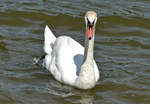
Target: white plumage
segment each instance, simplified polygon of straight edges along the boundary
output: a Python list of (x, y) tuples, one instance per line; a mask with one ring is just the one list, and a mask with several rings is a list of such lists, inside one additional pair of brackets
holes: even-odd
[[(83, 89), (88, 89), (94, 87), (99, 78), (99, 71), (97, 66), (93, 58), (92, 59), (93, 50), (92, 52), (92, 47), (94, 47), (94, 35), (93, 38), (91, 40), (85, 39), (85, 43), (89, 44), (89, 46), (87, 45), (86, 44), (87, 48), (88, 49), (84, 50), (84, 47), (79, 43), (70, 37), (66, 36), (61, 36), (57, 38), (54, 35), (51, 31), (48, 26), (46, 26), (44, 36), (44, 51), (47, 55), (45, 57), (44, 61), (44, 65), (50, 72), (55, 78), (57, 80), (63, 83), (73, 86)], [(95, 20), (91, 18), (97, 18), (95, 15), (90, 17), (90, 13), (92, 14), (93, 13), (94, 14), (96, 12), (90, 11), (89, 10), (89, 14), (87, 11), (87, 14), (90, 18), (90, 20)], [(90, 50), (90, 43), (91, 45), (91, 53)], [(87, 53), (87, 55), (83, 55), (86, 53)], [(92, 27), (95, 28), (95, 26)], [(95, 31), (95, 30), (96, 29), (92, 30)], [(94, 31), (93, 34), (95, 33)], [(88, 54), (89, 52), (89, 56)]]

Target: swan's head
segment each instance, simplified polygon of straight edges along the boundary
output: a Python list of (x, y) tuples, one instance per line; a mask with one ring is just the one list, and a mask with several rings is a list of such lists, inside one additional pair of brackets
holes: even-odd
[(87, 38), (90, 40), (93, 38), (94, 30), (96, 23), (97, 19), (97, 15), (96, 12), (92, 11), (88, 11), (85, 16), (86, 25), (87, 29), (86, 32), (87, 30)]

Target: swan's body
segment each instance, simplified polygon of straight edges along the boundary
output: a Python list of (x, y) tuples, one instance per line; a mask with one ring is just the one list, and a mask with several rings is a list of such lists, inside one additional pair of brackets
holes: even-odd
[[(70, 37), (66, 36), (61, 36), (57, 38), (56, 38), (48, 27), (49, 26), (46, 26), (45, 31), (45, 37), (44, 46), (44, 50), (47, 55), (45, 57), (44, 61), (44, 65), (50, 72), (55, 78), (57, 80), (63, 83), (83, 89), (88, 89), (94, 87), (99, 78), (99, 71), (97, 66), (95, 62), (93, 57), (94, 37), (95, 26), (93, 24), (93, 31), (89, 29), (90, 32), (87, 33), (89, 33), (88, 37), (86, 34), (85, 39), (85, 48), (86, 46), (85, 50), (84, 47)], [(90, 12), (92, 17), (93, 15), (93, 13), (95, 17), (94, 18), (95, 23), (96, 23), (96, 18), (97, 20), (96, 13), (92, 11), (87, 12), (85, 19), (86, 17), (90, 22), (90, 19), (94, 19), (91, 17), (87, 17), (90, 15)]]

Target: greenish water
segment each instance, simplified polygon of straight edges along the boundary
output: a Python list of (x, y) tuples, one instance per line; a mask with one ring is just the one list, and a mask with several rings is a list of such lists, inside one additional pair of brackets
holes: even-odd
[[(23, 0), (25, 1), (17, 0), (0, 0), (0, 104), (92, 104), (149, 104), (150, 102), (150, 11), (150, 0), (108, 0), (110, 1), (102, 0), (86, 0), (88, 1), (80, 0), (71, 1), (69, 0)], [(83, 16), (87, 10), (95, 10), (98, 14), (98, 19), (96, 28), (95, 49), (95, 59), (101, 72), (101, 78), (96, 87), (91, 90), (85, 91), (75, 89), (69, 86), (63, 85), (54, 79), (49, 72), (42, 68), (34, 65), (32, 63), (33, 58), (41, 55), (43, 51), (43, 34), (46, 23), (48, 24), (56, 36), (66, 35), (70, 36), (82, 44), (84, 40), (85, 24)]]

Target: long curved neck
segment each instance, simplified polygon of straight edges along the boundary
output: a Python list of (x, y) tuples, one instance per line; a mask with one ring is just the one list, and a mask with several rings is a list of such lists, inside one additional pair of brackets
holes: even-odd
[[(94, 34), (95, 34), (95, 26), (93, 31), (93, 38), (90, 40), (87, 38), (87, 27), (86, 28), (85, 42), (84, 42), (85, 49), (84, 49), (84, 60), (82, 66), (85, 64), (87, 65), (87, 64), (93, 64), (93, 57), (94, 57), (94, 37), (96, 36)], [(93, 69), (93, 65), (90, 66), (91, 71)], [(82, 67), (81, 68), (82, 68)], [(82, 69), (81, 69), (82, 70)], [(86, 70), (86, 69), (85, 70)]]
[(93, 56), (94, 52), (93, 54), (94, 46), (94, 37), (90, 40), (89, 41), (86, 37), (85, 42), (84, 56), (84, 62), (83, 63), (87, 62), (85, 61), (91, 62), (89, 61), (93, 60)]
[[(79, 85), (80, 83), (80, 86), (77, 86), (83, 89), (86, 89), (94, 87), (96, 83), (94, 69), (94, 61), (93, 57), (94, 53), (93, 51), (94, 47), (94, 34), (95, 32), (93, 32), (93, 37), (90, 41), (87, 37), (87, 34), (85, 37), (85, 43), (84, 56), (84, 60), (82, 65), (81, 68), (79, 76), (76, 81), (76, 85)], [(95, 29), (93, 30), (95, 31)]]

